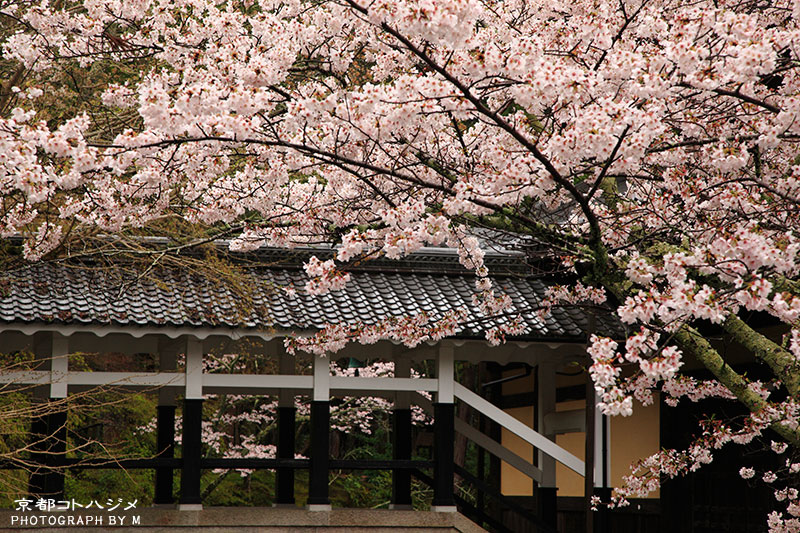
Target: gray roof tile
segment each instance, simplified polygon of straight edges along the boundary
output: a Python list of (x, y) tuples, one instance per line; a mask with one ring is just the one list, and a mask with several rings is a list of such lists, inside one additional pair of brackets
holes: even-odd
[[(437, 318), (451, 309), (467, 307), (474, 320), (461, 332), (461, 336), (480, 336), (484, 330), (502, 323), (504, 318), (482, 319), (471, 301), (474, 290), (473, 278), (467, 273), (404, 270), (396, 271), (361, 270), (351, 272), (351, 281), (344, 290), (317, 297), (304, 294), (304, 274), (295, 267), (253, 267), (247, 271), (252, 280), (250, 293), (244, 297), (229, 286), (175, 271), (160, 271), (156, 280), (130, 279), (122, 285), (118, 274), (100, 269), (79, 269), (61, 264), (40, 263), (20, 271), (0, 275), (0, 322), (27, 322), (209, 327), (272, 328), (283, 330), (312, 329), (321, 327), (327, 322), (350, 322), (357, 319), (369, 324), (391, 316), (402, 316), (423, 312)], [(532, 310), (542, 298), (547, 286), (542, 280), (517, 276), (496, 278), (496, 286), (509, 294), (515, 310), (521, 312), (531, 331), (523, 337), (532, 340), (538, 338), (576, 340), (584, 339), (588, 321), (584, 313), (577, 309), (554, 309), (552, 316), (542, 322)], [(599, 330), (614, 336), (623, 335), (619, 323), (610, 317), (600, 317)], [(292, 283), (298, 293), (293, 298), (279, 288)]]

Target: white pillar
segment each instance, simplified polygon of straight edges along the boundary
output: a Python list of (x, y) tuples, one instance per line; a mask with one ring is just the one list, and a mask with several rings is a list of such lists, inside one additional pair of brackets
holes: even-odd
[(431, 510), (435, 512), (457, 512), (453, 495), (453, 483), (454, 479), (453, 464), (454, 456), (453, 443), (455, 439), (454, 425), (455, 415), (454, 402), (455, 398), (454, 361), (454, 348), (452, 344), (446, 343), (440, 343), (436, 361), (438, 385), (434, 407), (434, 495)]
[[(395, 361), (394, 378), (409, 378), (411, 365), (409, 358), (400, 358)], [(409, 409), (411, 406), (411, 393), (404, 391), (396, 391), (395, 396), (394, 409)]]
[(437, 371), (438, 388), (436, 398), (436, 402), (441, 403), (454, 403), (454, 347), (450, 344), (440, 343), (436, 361)]
[(594, 454), (595, 458), (594, 479), (595, 487), (606, 487), (610, 486), (611, 452), (610, 417), (603, 415), (597, 405), (598, 399), (596, 394), (593, 399), (595, 403), (595, 450)]
[(185, 399), (203, 399), (203, 366), (202, 362), (203, 352), (202, 342), (194, 337), (187, 337), (186, 344), (186, 348), (185, 373), (186, 377), (185, 390)]
[(50, 384), (50, 398), (67, 398), (67, 382), (69, 345), (69, 339), (59, 333), (54, 332), (52, 338), (52, 348)]
[(330, 405), (330, 358), (315, 353), (313, 361), (313, 391), (311, 409), (311, 450), (309, 478), (309, 495), (306, 510), (323, 512), (331, 510), (328, 485), (329, 481)]
[[(159, 372), (174, 372), (176, 368), (177, 354), (180, 348), (180, 344), (173, 340), (159, 339), (158, 346)], [(159, 394), (158, 405), (167, 406), (176, 406), (176, 398), (178, 391), (176, 387), (159, 387)]]
[(330, 401), (330, 358), (315, 353), (313, 361), (313, 401)]

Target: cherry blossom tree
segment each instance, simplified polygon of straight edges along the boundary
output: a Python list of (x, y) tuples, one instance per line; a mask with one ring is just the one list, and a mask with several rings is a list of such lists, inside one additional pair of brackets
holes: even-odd
[[(3, 2), (0, 11), (11, 31), (2, 52), (23, 73), (7, 79), (0, 122), (0, 233), (26, 236), (23, 253), (30, 261), (77, 252), (70, 237), (90, 228), (106, 236), (147, 235), (167, 219), (203, 228), (199, 237), (174, 248), (226, 237), (235, 251), (326, 243), (336, 246), (333, 260), (308, 260), (308, 293), (340, 290), (348, 281), (346, 266), (376, 257), (400, 258), (427, 245), (451, 245), (476, 278), (475, 300), (483, 315), (505, 315), (505, 324), (486, 333), (491, 343), (524, 332), (518, 309), (492, 283), (482, 259), (487, 245), (479, 230), (491, 230), (541, 264), (554, 265), (580, 280), (557, 288), (533, 309), (545, 315), (555, 304), (611, 309), (628, 328), (627, 339), (590, 338), (591, 371), (606, 414), (629, 415), (635, 398), (648, 402), (657, 388), (671, 401), (715, 395), (734, 398), (751, 413), (744, 424), (709, 423), (693, 446), (645, 460), (620, 496), (655, 490), (663, 477), (700, 467), (724, 444), (746, 442), (769, 431), (777, 452), (788, 446), (787, 471), (796, 473), (800, 409), (800, 287), (798, 283), (800, 164), (799, 1), (573, 0), (569, 2), (525, 0), (278, 0), (214, 3), (201, 0), (87, 0), (83, 2)], [(335, 323), (313, 338), (289, 340), (289, 349), (332, 352), (350, 342), (368, 343), (389, 337), (411, 345), (453, 334), (472, 317), (459, 310), (447, 316), (419, 315), (372, 325)], [(58, 72), (89, 72), (113, 69), (117, 79), (95, 87), (85, 107), (71, 116), (50, 116), (45, 111)], [(771, 382), (758, 383), (735, 371), (701, 332), (711, 323), (772, 372)], [(769, 516), (770, 531), (800, 531), (797, 492), (786, 488), (775, 493), (787, 510)], [(741, 317), (758, 312), (782, 326), (778, 337), (763, 334)], [(715, 379), (696, 383), (680, 373), (686, 359), (703, 365)], [(623, 379), (622, 367), (635, 369)]]

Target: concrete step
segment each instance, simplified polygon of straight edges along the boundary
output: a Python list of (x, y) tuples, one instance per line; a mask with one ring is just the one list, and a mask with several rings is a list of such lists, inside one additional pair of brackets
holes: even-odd
[(44, 533), (65, 533), (111, 531), (115, 533), (195, 532), (200, 533), (221, 533), (225, 532), (248, 533), (307, 532), (332, 533), (420, 533), (424, 532), (443, 533), (487, 533), (483, 529), (459, 513), (445, 512), (396, 510), (339, 509), (324, 511), (310, 511), (298, 508), (229, 508), (208, 508), (192, 511), (158, 508), (146, 508), (120, 512), (100, 510), (52, 512), (0, 510), (0, 531), (34, 531)]

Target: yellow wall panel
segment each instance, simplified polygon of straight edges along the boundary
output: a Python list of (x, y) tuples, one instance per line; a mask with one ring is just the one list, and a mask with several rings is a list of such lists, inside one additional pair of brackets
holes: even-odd
[[(622, 476), (630, 473), (630, 465), (638, 460), (658, 452), (660, 448), (660, 421), (659, 404), (660, 400), (657, 395), (654, 402), (651, 406), (644, 407), (639, 403), (635, 401), (633, 415), (629, 417), (611, 417), (611, 432), (612, 450), (610, 475), (612, 486), (620, 486), (622, 482)], [(650, 498), (658, 498), (661, 494), (657, 491), (649, 495)]]
[[(506, 463), (501, 461), (501, 491), (503, 495), (520, 496), (531, 496), (533, 492), (533, 481), (527, 476)], [(502, 427), (501, 441), (502, 445), (529, 462), (533, 463), (533, 447), (517, 436)], [(534, 407), (518, 407), (504, 410), (510, 415), (529, 426), (533, 428), (534, 412)]]
[[(558, 488), (557, 496), (584, 496), (584, 478), (571, 470), (560, 463), (556, 462), (556, 484)], [(561, 434), (556, 436), (556, 443), (583, 461), (585, 456), (585, 433), (581, 432)], [(585, 401), (581, 400), (557, 403), (556, 408), (557, 412), (570, 410), (585, 409)]]

